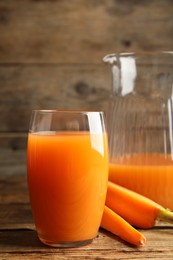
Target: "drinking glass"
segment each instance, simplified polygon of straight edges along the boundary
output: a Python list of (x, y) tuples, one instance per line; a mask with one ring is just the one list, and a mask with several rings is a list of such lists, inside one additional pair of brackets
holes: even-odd
[(51, 246), (64, 247), (73, 247), (83, 245), (92, 241), (97, 234), (100, 224), (103, 212), (106, 194), (108, 177), (108, 146), (103, 113), (98, 111), (69, 111), (47, 110), (34, 110), (32, 112), (28, 137), (27, 168), (28, 184), (32, 211), (38, 236), (43, 243)]
[(173, 209), (173, 52), (153, 52), (151, 53), (124, 53), (108, 55), (104, 57), (104, 61), (111, 65), (112, 80), (112, 93), (108, 117), (108, 129), (110, 156), (109, 179), (119, 184), (135, 191), (152, 199), (167, 208)]

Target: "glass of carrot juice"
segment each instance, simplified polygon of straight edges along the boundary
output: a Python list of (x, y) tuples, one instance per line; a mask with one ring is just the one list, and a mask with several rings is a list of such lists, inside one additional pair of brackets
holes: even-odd
[(39, 239), (45, 244), (50, 246), (65, 247), (73, 247), (83, 245), (91, 242), (96, 237), (100, 224), (102, 216), (106, 195), (108, 176), (108, 151), (107, 136), (105, 128), (103, 112), (91, 111), (69, 111), (47, 110), (34, 110), (31, 115), (30, 126), (28, 137), (27, 164), (27, 172), (29, 193), (31, 206), (37, 232)]

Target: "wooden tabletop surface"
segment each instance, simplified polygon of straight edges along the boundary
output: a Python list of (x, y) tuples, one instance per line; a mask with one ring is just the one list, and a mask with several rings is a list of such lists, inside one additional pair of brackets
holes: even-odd
[(50, 248), (40, 243), (37, 237), (35, 230), (30, 207), (27, 188), (27, 181), (25, 175), (5, 176), (1, 174), (0, 179), (0, 259), (6, 260), (7, 259), (30, 259), (28, 260), (37, 259), (81, 259), (125, 259), (127, 260), (138, 259), (142, 260), (147, 259), (173, 259), (173, 226), (160, 223), (155, 227), (149, 230), (141, 230), (147, 239), (147, 243), (145, 246), (137, 248), (130, 245), (124, 242), (117, 237), (108, 232), (101, 230), (99, 231), (98, 235), (92, 243), (82, 247), (65, 249), (59, 248)]

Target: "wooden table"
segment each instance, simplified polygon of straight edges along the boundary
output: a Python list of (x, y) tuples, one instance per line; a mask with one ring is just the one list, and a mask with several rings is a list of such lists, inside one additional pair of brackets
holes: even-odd
[(145, 246), (138, 248), (132, 246), (122, 241), (117, 237), (107, 232), (100, 230), (96, 239), (89, 245), (77, 248), (61, 249), (48, 247), (41, 244), (38, 239), (35, 231), (29, 202), (26, 177), (25, 175), (15, 176), (3, 176), (1, 173), (0, 178), (0, 259), (4, 260), (9, 259), (30, 259), (28, 260), (37, 259), (81, 259), (125, 259), (127, 260), (138, 259), (142, 260), (147, 259), (173, 259), (173, 226), (161, 223), (152, 229), (148, 230), (141, 230), (147, 239), (147, 243)]

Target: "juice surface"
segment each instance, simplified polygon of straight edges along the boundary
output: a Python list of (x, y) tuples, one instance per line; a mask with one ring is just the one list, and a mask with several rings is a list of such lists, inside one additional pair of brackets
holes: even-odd
[(28, 183), (30, 194), (30, 198), (34, 219), (39, 237), (48, 241), (60, 242), (79, 241), (91, 239), (96, 236), (101, 220), (106, 194), (108, 175), (108, 155), (107, 138), (106, 134), (91, 134), (86, 132), (76, 133), (42, 132), (38, 134), (29, 134), (28, 139)]
[(138, 155), (127, 156), (120, 158), (115, 162), (110, 164), (109, 169), (109, 180), (110, 180), (118, 184), (133, 190), (141, 194), (150, 198), (156, 202), (160, 204), (166, 208), (173, 210), (173, 162), (170, 155), (166, 156), (162, 154), (142, 154)]

